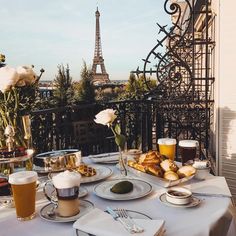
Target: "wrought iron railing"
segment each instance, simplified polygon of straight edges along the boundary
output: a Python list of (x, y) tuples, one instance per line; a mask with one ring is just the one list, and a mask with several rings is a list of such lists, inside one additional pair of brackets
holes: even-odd
[[(127, 136), (127, 147), (137, 148), (141, 144), (143, 151), (153, 150), (157, 150), (157, 138), (171, 136), (178, 140), (183, 139), (198, 139), (204, 149), (205, 145), (205, 123), (199, 123), (199, 116), (204, 120), (205, 109), (193, 107), (187, 113), (186, 108), (181, 105), (176, 109), (186, 111), (184, 115), (180, 113), (182, 117), (176, 117), (176, 113), (170, 103), (161, 109), (156, 102), (145, 100), (146, 101), (139, 100), (135, 101), (125, 101), (102, 104), (81, 105), (72, 107), (68, 107), (56, 109), (51, 109), (40, 111), (36, 111), (32, 113), (32, 127), (33, 143), (35, 148), (38, 153), (53, 150), (72, 148), (79, 148), (84, 155), (113, 151), (117, 150), (112, 133), (107, 127), (94, 123), (94, 116), (101, 110), (109, 107), (118, 111), (118, 121), (121, 125), (122, 133)], [(169, 115), (172, 110), (173, 115)]]

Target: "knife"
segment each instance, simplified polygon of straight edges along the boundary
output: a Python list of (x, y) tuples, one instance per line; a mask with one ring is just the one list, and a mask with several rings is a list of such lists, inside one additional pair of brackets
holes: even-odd
[(224, 194), (219, 194), (215, 193), (217, 194), (207, 193), (193, 192), (192, 193), (193, 195), (207, 197), (222, 197), (231, 198), (231, 196)]
[(130, 225), (123, 220), (118, 214), (109, 207), (106, 208), (108, 209), (106, 209), (108, 213), (112, 216), (114, 220), (119, 221), (123, 226), (129, 233), (135, 233), (133, 229), (132, 230), (132, 225)]

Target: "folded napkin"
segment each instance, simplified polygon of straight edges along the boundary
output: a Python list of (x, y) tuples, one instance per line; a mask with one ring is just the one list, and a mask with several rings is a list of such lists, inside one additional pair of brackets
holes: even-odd
[[(125, 229), (120, 222), (117, 221), (112, 218), (112, 216), (105, 212), (97, 208), (95, 208), (85, 215), (79, 218), (73, 225), (74, 228), (80, 230), (84, 232), (98, 236), (130, 236), (131, 234), (127, 231)], [(162, 234), (163, 230), (164, 220), (137, 219), (133, 219), (138, 225), (144, 228), (144, 232), (142, 233), (135, 233), (131, 235), (146, 236), (158, 236), (160, 232)]]
[(113, 153), (107, 153), (101, 154), (90, 156), (91, 160), (96, 163), (97, 162), (107, 162), (118, 161), (119, 157), (119, 153), (117, 152)]

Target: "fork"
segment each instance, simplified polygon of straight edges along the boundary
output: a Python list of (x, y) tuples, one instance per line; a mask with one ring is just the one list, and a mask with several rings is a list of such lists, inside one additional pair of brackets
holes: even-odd
[(128, 214), (128, 212), (124, 209), (117, 209), (118, 214), (121, 218), (125, 218), (126, 219), (128, 224), (132, 225), (133, 230), (137, 233), (141, 233), (144, 232), (144, 229), (136, 224), (133, 220)]

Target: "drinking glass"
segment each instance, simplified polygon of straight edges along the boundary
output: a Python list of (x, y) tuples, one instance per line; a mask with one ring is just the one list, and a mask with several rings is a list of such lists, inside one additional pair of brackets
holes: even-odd
[(38, 176), (36, 172), (32, 171), (20, 171), (22, 172), (17, 172), (10, 175), (9, 176), (9, 182), (11, 185), (14, 200), (15, 204), (17, 219), (23, 221), (30, 220), (34, 218), (35, 217), (35, 213), (36, 191), (36, 182), (38, 178)]
[(176, 147), (176, 139), (170, 138), (160, 138), (162, 139), (158, 139), (159, 151), (161, 155), (164, 155), (170, 159), (173, 160), (175, 159)]

